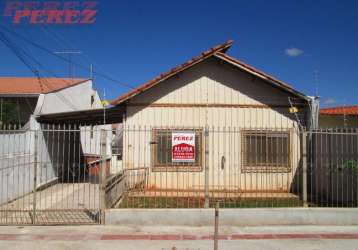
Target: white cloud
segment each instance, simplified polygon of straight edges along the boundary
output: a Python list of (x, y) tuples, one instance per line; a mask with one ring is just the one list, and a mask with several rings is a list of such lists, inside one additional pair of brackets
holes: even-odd
[(328, 105), (332, 105), (336, 103), (336, 100), (333, 98), (329, 98), (325, 100), (324, 103), (324, 104)]
[(288, 48), (285, 50), (285, 54), (288, 56), (292, 57), (296, 57), (301, 55), (305, 52), (303, 50), (296, 48)]

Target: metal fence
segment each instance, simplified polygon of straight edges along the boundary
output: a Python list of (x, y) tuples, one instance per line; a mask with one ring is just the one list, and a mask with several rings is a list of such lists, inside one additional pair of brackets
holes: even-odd
[(358, 204), (358, 129), (346, 129), (329, 129), (311, 132), (307, 135), (310, 137), (309, 151), (308, 175), (309, 185), (308, 189), (309, 197), (309, 201), (312, 205), (334, 207), (356, 207)]
[(194, 208), (213, 207), (218, 201), (223, 208), (261, 207), (326, 206), (335, 207), (356, 207), (358, 198), (357, 190), (358, 172), (358, 130), (324, 130), (307, 132), (294, 128), (283, 129), (271, 128), (203, 127), (126, 127), (71, 125), (44, 125), (36, 129), (18, 129), (9, 126), (0, 130), (0, 224), (90, 224), (103, 222), (105, 208)]
[(0, 224), (92, 224), (101, 222), (104, 195), (101, 195), (101, 190), (111, 191), (112, 187), (106, 188), (104, 179), (111, 177), (113, 181), (116, 166), (110, 157), (110, 148), (108, 142), (113, 134), (111, 130), (101, 132), (100, 127), (65, 125), (52, 125), (34, 129), (23, 130), (8, 126), (0, 130)]
[[(126, 127), (124, 131), (123, 152), (123, 162), (126, 178), (126, 191), (118, 207), (123, 208), (190, 208), (213, 207), (218, 200), (222, 207), (275, 207), (302, 206), (302, 198), (301, 139), (302, 134), (297, 129), (245, 129), (232, 127), (214, 128), (177, 128), (160, 127), (152, 128)], [(192, 136), (193, 154), (186, 154), (184, 150), (191, 150), (182, 145), (175, 145), (175, 139), (177, 135)], [(175, 147), (182, 147), (183, 159), (175, 159)]]

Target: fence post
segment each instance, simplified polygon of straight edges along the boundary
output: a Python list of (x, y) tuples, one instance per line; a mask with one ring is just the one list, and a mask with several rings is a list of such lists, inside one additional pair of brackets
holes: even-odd
[(204, 133), (205, 147), (205, 185), (205, 201), (204, 206), (205, 208), (209, 208), (210, 204), (209, 203), (209, 141), (208, 143), (209, 131), (208, 126), (206, 126), (205, 129)]
[(36, 212), (37, 206), (36, 202), (37, 184), (37, 174), (38, 156), (37, 158), (38, 150), (38, 129), (34, 130), (34, 169), (33, 176), (33, 204), (32, 223), (35, 224), (36, 224)]
[(307, 198), (307, 133), (305, 130), (302, 135), (302, 185), (303, 195), (302, 193), (303, 205), (304, 207), (308, 207)]
[(101, 159), (100, 174), (99, 178), (100, 182), (100, 207), (101, 213), (100, 211), (101, 217), (101, 224), (105, 224), (105, 219), (106, 199), (106, 172), (106, 145), (106, 130), (102, 129), (101, 128), (100, 135), (100, 149)]
[(219, 203), (217, 200), (215, 208), (215, 220), (214, 237), (214, 250), (218, 250), (218, 242), (219, 226)]

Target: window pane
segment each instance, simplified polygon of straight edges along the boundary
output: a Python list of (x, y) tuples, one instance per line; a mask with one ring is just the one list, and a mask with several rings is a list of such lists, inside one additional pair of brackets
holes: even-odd
[(289, 133), (273, 132), (247, 132), (244, 136), (244, 142), (245, 140), (244, 149), (244, 164), (248, 166), (263, 166), (261, 167), (270, 166), (288, 166), (289, 160)]
[(288, 135), (286, 134), (272, 134), (274, 135), (270, 135), (267, 137), (268, 149), (268, 163), (272, 165), (287, 165), (288, 163), (289, 154), (288, 143)]
[(264, 164), (266, 160), (266, 149), (265, 142), (266, 140), (264, 135), (256, 135), (252, 134), (246, 136), (247, 163), (250, 165), (257, 165)]
[(201, 132), (199, 131), (195, 131), (195, 162), (184, 162), (180, 163), (176, 162), (172, 162), (172, 133), (174, 130), (173, 131), (167, 130), (157, 130), (155, 133), (156, 138), (155, 155), (156, 156), (155, 163), (158, 166), (186, 166), (199, 165), (201, 161)]
[(156, 140), (157, 144), (157, 148), (156, 152), (157, 158), (157, 164), (162, 165), (171, 164), (171, 156), (170, 152), (171, 146), (171, 134), (165, 131), (158, 131), (156, 136), (157, 136)]

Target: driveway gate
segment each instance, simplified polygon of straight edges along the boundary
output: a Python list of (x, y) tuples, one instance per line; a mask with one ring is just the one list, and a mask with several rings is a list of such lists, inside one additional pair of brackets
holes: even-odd
[(93, 140), (98, 135), (98, 131), (92, 131), (72, 126), (54, 126), (33, 130), (28, 130), (17, 129), (15, 125), (0, 129), (0, 225), (13, 225), (34, 224), (38, 225), (59, 224), (94, 224), (101, 223), (101, 179), (99, 173), (101, 160), (98, 156), (100, 152), (99, 140)]

